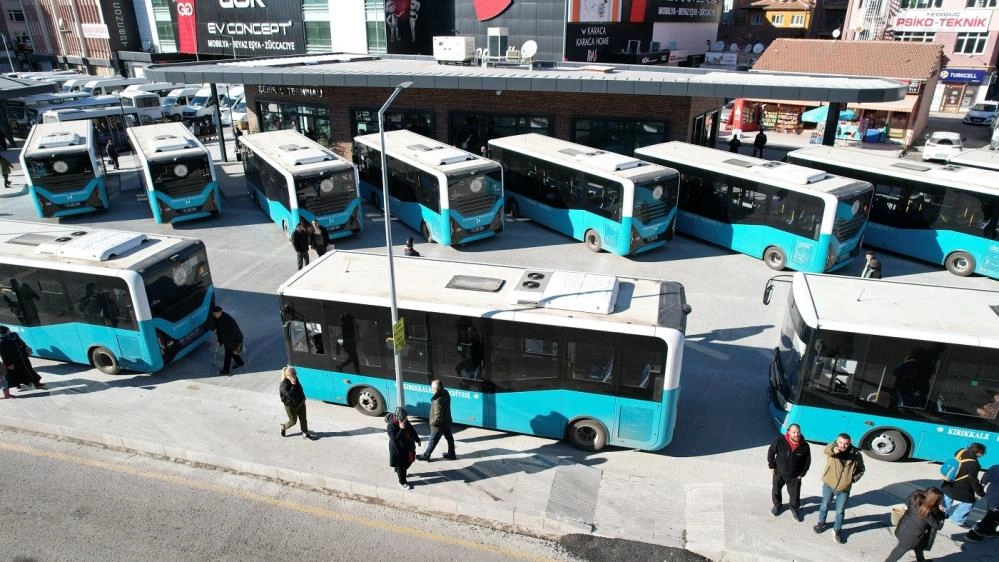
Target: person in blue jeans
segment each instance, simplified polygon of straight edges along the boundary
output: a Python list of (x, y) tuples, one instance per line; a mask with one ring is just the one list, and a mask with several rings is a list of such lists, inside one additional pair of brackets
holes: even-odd
[(826, 446), (824, 453), (828, 459), (822, 476), (823, 486), (822, 499), (818, 515), (818, 522), (812, 529), (817, 533), (822, 533), (828, 528), (826, 518), (830, 504), (835, 502), (834, 539), (837, 543), (844, 544), (846, 540), (842, 532), (842, 528), (846, 505), (853, 485), (863, 476), (865, 469), (862, 455), (859, 449), (853, 447), (851, 437), (845, 433), (840, 433), (834, 442)]
[(985, 537), (996, 537), (999, 526), (999, 463), (990, 467), (983, 475), (981, 479), (981, 484), (986, 487), (986, 494), (987, 508), (985, 517), (971, 528), (967, 534), (967, 539), (976, 542), (980, 541)]
[(455, 446), (452, 431), (451, 400), (450, 395), (439, 379), (431, 382), (432, 397), (430, 409), (429, 422), (431, 429), (431, 434), (426, 449), (423, 454), (416, 456), (420, 460), (430, 462), (433, 451), (442, 437), (447, 441), (448, 451), (442, 455), (445, 459), (456, 460)]
[(977, 498), (985, 495), (984, 488), (977, 478), (981, 468), (978, 459), (986, 453), (986, 447), (980, 443), (973, 443), (966, 448), (956, 451), (955, 456), (959, 458), (960, 467), (954, 479), (942, 482), (941, 489), (944, 494), (944, 510), (948, 515), (948, 521), (962, 527), (968, 528), (967, 517), (974, 506)]

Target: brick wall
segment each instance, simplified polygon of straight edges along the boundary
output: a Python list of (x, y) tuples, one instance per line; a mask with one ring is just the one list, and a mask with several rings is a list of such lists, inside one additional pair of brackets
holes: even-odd
[[(486, 91), (413, 89), (404, 91), (393, 103), (391, 110), (410, 110), (433, 111), (436, 139), (449, 142), (450, 112), (475, 112), (543, 116), (553, 118), (555, 136), (570, 140), (573, 119), (583, 117), (641, 119), (667, 122), (667, 140), (688, 140), (693, 117), (723, 105), (721, 98), (697, 98), (666, 96), (646, 96), (606, 94), (508, 91)], [(392, 92), (390, 88), (324, 88), (324, 98), (315, 97), (259, 95), (256, 88), (247, 87), (249, 131), (260, 131), (256, 110), (256, 101), (275, 101), (327, 106), (331, 112), (334, 150), (349, 158), (351, 142), (351, 114), (354, 109), (378, 109)]]

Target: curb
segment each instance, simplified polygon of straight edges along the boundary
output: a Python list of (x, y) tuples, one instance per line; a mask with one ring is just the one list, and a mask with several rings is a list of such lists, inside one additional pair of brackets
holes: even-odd
[(491, 505), (456, 501), (399, 489), (357, 482), (221, 456), (169, 446), (107, 433), (14, 418), (0, 417), (0, 429), (21, 433), (38, 435), (125, 452), (140, 454), (171, 462), (187, 464), (195, 467), (222, 470), (239, 475), (261, 478), (281, 484), (316, 490), (349, 500), (392, 506), (397, 505), (429, 515), (502, 529), (524, 535), (553, 540), (564, 534), (593, 534), (593, 526), (581, 521), (568, 521)]
[(10, 198), (19, 196), (24, 194), (28, 192), (27, 186), (21, 186), (19, 189), (15, 187), (9, 188), (4, 188), (0, 187), (0, 198)]

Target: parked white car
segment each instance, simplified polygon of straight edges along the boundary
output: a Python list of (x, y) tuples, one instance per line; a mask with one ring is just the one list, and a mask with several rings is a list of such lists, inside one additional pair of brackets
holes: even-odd
[(927, 138), (926, 143), (922, 149), (922, 161), (937, 160), (946, 162), (952, 157), (963, 151), (963, 139), (959, 133), (942, 131), (935, 131)]
[(999, 115), (999, 103), (995, 102), (976, 103), (969, 109), (962, 120), (962, 123), (976, 125), (993, 125)]

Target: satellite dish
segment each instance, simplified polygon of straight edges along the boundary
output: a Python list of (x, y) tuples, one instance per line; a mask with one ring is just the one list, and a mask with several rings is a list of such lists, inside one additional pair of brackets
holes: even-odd
[(537, 54), (538, 48), (536, 41), (532, 40), (527, 40), (523, 45), (521, 49), (521, 54), (522, 58), (532, 58)]
[(670, 41), (667, 45), (667, 49), (673, 51), (671, 50), (676, 50), (678, 49), (678, 45), (676, 41)]
[(753, 53), (758, 54), (762, 53), (764, 50), (764, 46), (760, 43), (758, 43), (754, 45), (752, 49)]
[(743, 53), (748, 54), (753, 51), (752, 50), (753, 46), (751, 44), (747, 44), (743, 49)]
[(730, 52), (731, 52), (735, 53), (739, 51), (739, 47), (736, 43), (732, 43), (729, 48)]
[(712, 50), (719, 52), (724, 50), (725, 45), (723, 41), (717, 41), (713, 44), (713, 48)]
[(831, 34), (834, 39), (838, 39), (839, 38), (841, 34), (841, 30), (837, 28), (838, 29), (834, 29)]

